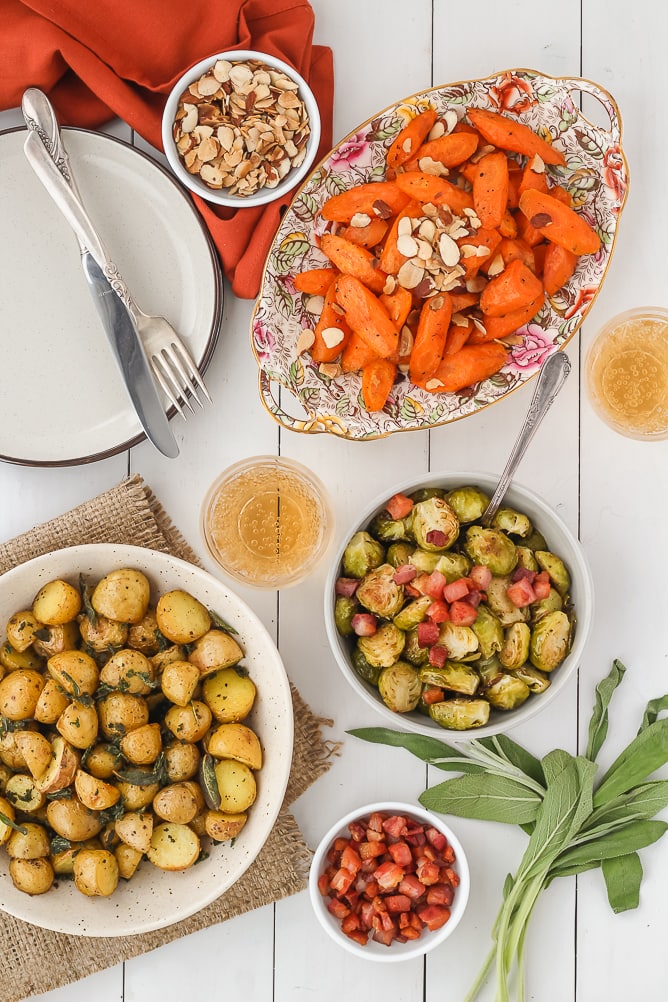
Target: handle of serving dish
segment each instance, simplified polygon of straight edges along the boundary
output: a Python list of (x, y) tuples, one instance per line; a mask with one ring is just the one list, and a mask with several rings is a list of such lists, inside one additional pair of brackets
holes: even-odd
[[(600, 132), (610, 136), (615, 144), (621, 144), (622, 132), (621, 120), (618, 107), (610, 94), (594, 82), (581, 78), (561, 78), (564, 89), (570, 94), (575, 91), (586, 93), (598, 100), (605, 110), (610, 121), (610, 126), (607, 130), (588, 121), (590, 126)], [(586, 118), (580, 111), (581, 117)]]
[[(345, 425), (337, 415), (323, 414), (317, 415), (309, 410), (290, 385), (279, 379), (275, 375), (271, 376), (262, 369), (259, 374), (259, 388), (262, 401), (266, 409), (275, 420), (289, 430), (304, 433), (332, 433), (342, 437), (347, 437), (348, 433)], [(278, 384), (282, 390), (288, 392), (302, 410), (306, 411), (308, 416), (304, 418), (296, 418), (287, 412), (276, 399), (273, 392), (274, 384)]]

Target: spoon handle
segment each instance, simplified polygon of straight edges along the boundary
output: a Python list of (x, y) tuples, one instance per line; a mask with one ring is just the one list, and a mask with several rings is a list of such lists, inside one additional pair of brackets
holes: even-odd
[(570, 359), (562, 351), (557, 351), (546, 360), (541, 369), (526, 418), (495, 491), (482, 517), (482, 525), (489, 526), (503, 499), (515, 472), (542, 420), (556, 397), (571, 369)]

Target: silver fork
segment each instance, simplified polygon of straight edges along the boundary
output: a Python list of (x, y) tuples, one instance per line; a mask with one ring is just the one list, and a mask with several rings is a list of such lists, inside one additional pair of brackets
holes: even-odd
[[(209, 402), (213, 402), (201, 374), (183, 342), (166, 318), (147, 314), (139, 306), (117, 270), (113, 275), (107, 276), (114, 291), (123, 301), (132, 315), (157, 381), (166, 397), (182, 417), (186, 417), (184, 406), (194, 413), (191, 397), (203, 408), (198, 390)], [(27, 126), (38, 134), (43, 144), (80, 203), (81, 199), (67, 153), (62, 143), (58, 122), (53, 107), (45, 94), (37, 88), (30, 88), (25, 91), (22, 101), (22, 110)]]

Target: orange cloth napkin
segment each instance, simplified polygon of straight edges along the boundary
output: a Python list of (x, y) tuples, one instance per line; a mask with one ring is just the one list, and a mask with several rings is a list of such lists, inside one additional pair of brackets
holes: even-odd
[[(182, 73), (201, 59), (227, 49), (257, 49), (284, 59), (299, 71), (313, 88), (322, 116), (321, 156), (332, 146), (333, 63), (331, 49), (312, 44), (314, 13), (307, 0), (82, 0), (3, 0), (0, 36), (0, 110), (19, 107), (24, 89), (36, 85), (49, 95), (62, 124), (94, 128), (114, 117), (120, 117), (153, 146), (161, 149), (161, 116), (166, 97)], [(264, 207), (235, 210), (218, 207), (192, 196), (209, 229), (236, 295), (253, 299), (258, 293), (265, 258), (289, 196)]]

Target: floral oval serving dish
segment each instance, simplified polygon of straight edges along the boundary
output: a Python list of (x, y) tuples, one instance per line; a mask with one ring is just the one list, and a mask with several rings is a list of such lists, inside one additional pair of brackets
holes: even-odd
[[(300, 188), (284, 216), (269, 253), (251, 327), (252, 346), (258, 364), (260, 398), (271, 415), (288, 429), (309, 433), (328, 432), (353, 440), (376, 439), (395, 432), (436, 427), (472, 414), (500, 400), (534, 376), (547, 356), (564, 347), (578, 330), (599, 291), (611, 259), (619, 218), (628, 193), (628, 167), (621, 145), (621, 120), (612, 96), (594, 83), (578, 78), (553, 78), (528, 69), (508, 70), (484, 79), (457, 83), (426, 90), (389, 107), (356, 129), (320, 162)], [(337, 227), (323, 218), (322, 207), (327, 199), (360, 184), (385, 178), (387, 152), (398, 133), (419, 113), (431, 107), (441, 119), (456, 116), (460, 122), (470, 107), (495, 111), (529, 127), (565, 155), (565, 166), (547, 166), (551, 183), (567, 189), (573, 207), (599, 235), (599, 251), (581, 256), (571, 277), (554, 293), (547, 296), (539, 312), (506, 342), (509, 350), (503, 369), (477, 383), (454, 392), (429, 393), (399, 373), (382, 410), (368, 411), (363, 404), (360, 372), (342, 372), (340, 366), (317, 364), (305, 349), (303, 332), (315, 329), (323, 299), (303, 294), (295, 287), (295, 276), (304, 270), (327, 267), (330, 263), (319, 246), (322, 236)], [(597, 98), (610, 119), (606, 130), (589, 122), (576, 105), (579, 91)]]

